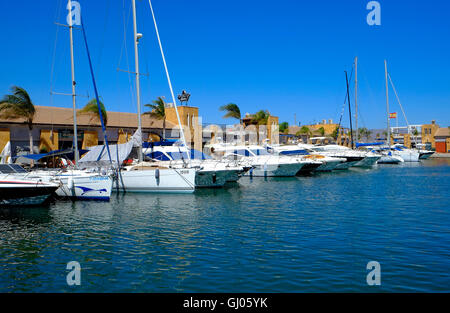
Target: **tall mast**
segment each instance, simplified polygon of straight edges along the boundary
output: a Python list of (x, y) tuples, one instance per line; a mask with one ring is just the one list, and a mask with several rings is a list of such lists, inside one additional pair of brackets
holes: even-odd
[(354, 146), (353, 133), (352, 122), (351, 107), (350, 98), (349, 89), (349, 85), (347, 71), (345, 71), (346, 80), (347, 92), (348, 102), (349, 110), (350, 128), (351, 147), (353, 150)]
[(387, 66), (387, 62), (386, 60), (384, 61), (385, 65), (385, 71), (386, 89), (386, 99), (387, 117), (387, 140), (389, 148), (391, 146), (390, 129), (390, 124), (389, 109), (388, 90), (388, 77)]
[(75, 77), (74, 58), (73, 41), (73, 28), (72, 9), (72, 5), (71, 0), (68, 0), (69, 12), (69, 24), (70, 42), (71, 64), (71, 68), (72, 90), (73, 113), (74, 133), (74, 137), (73, 141), (74, 147), (74, 156), (75, 166), (78, 166), (79, 155), (78, 150), (78, 139), (77, 132), (76, 97), (76, 92), (75, 88), (76, 84)]
[[(137, 104), (138, 126), (138, 131), (142, 137), (141, 114), (140, 91), (140, 79), (139, 64), (138, 43), (141, 35), (138, 36), (137, 30), (136, 7), (135, 0), (132, 0), (133, 17), (134, 35), (135, 58), (135, 66), (136, 84)], [(142, 142), (139, 145), (139, 162), (142, 162), (143, 159), (142, 154)]]
[(358, 88), (357, 73), (358, 57), (355, 57), (355, 119), (356, 137), (356, 141), (360, 140), (359, 139), (358, 120), (358, 109), (357, 94)]

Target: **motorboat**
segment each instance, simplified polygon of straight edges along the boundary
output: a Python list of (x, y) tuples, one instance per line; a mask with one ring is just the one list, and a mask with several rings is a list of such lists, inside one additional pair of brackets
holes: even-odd
[(334, 168), (337, 170), (345, 170), (357, 165), (357, 163), (365, 159), (366, 158), (366, 154), (359, 151), (353, 150), (346, 147), (341, 146), (337, 145), (314, 145), (309, 148), (316, 153), (326, 156), (337, 158), (341, 158), (345, 159), (345, 162), (340, 163)]
[(436, 152), (429, 150), (426, 149), (426, 146), (427, 145), (419, 143), (421, 144), (416, 144), (416, 149), (415, 149), (419, 154), (419, 159), (422, 160), (427, 159)]
[(294, 156), (307, 160), (312, 161), (309, 165), (305, 165), (299, 172), (325, 171), (332, 171), (339, 164), (347, 160), (343, 158), (335, 158), (318, 154), (308, 148), (313, 145), (304, 145), (273, 145), (267, 146), (268, 151), (279, 155)]
[(308, 162), (285, 156), (280, 156), (271, 154), (263, 147), (256, 145), (240, 145), (220, 143), (205, 146), (205, 150), (214, 158), (220, 160), (224, 158), (230, 160), (240, 161), (242, 166), (251, 166), (250, 170), (244, 174), (244, 176), (259, 177), (286, 177), (295, 176)]
[(381, 156), (377, 161), (377, 164), (397, 164), (402, 163), (404, 162), (403, 158), (399, 156), (392, 153), (391, 149), (390, 149), (386, 147), (384, 148), (379, 145), (374, 146), (370, 146), (366, 145), (367, 146), (362, 147), (365, 151), (375, 153)]
[(185, 168), (188, 164), (192, 167), (197, 168), (195, 180), (195, 185), (200, 188), (211, 187), (222, 187), (228, 182), (236, 182), (246, 172), (252, 167), (250, 166), (245, 167), (240, 165), (235, 161), (221, 160), (215, 160), (206, 154), (196, 150), (191, 150), (184, 146), (178, 145), (174, 142), (166, 141), (147, 143), (143, 151), (147, 158), (150, 158), (154, 164), (165, 166), (169, 168)]
[(52, 182), (46, 182), (41, 179), (28, 177), (28, 172), (19, 165), (17, 164), (0, 164), (0, 206), (20, 206), (39, 205), (43, 203), (59, 188), (59, 184)]
[(406, 162), (419, 162), (420, 153), (418, 151), (411, 149), (407, 148), (404, 146), (400, 144), (396, 144), (391, 147), (392, 149), (392, 154), (400, 157)]

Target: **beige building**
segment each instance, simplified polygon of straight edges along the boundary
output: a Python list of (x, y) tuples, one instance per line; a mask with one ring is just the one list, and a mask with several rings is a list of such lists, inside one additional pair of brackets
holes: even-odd
[(422, 125), (421, 130), (421, 140), (423, 144), (430, 143), (431, 143), (431, 147), (434, 149), (436, 148), (434, 136), (435, 136), (436, 132), (439, 128), (439, 125), (437, 125), (434, 119), (430, 124), (426, 124)]
[[(32, 135), (35, 152), (42, 152), (68, 148), (72, 147), (73, 137), (73, 110), (70, 108), (66, 108), (42, 106), (36, 106), (36, 111), (33, 123)], [(0, 152), (4, 148), (7, 142), (10, 141), (13, 155), (17, 152), (21, 150), (29, 151), (29, 133), (27, 125), (23, 119), (10, 120), (0, 119)], [(126, 142), (130, 136), (134, 133), (137, 128), (137, 114), (133, 113), (112, 112), (108, 112), (107, 133), (108, 141), (113, 144)], [(81, 148), (103, 144), (103, 137), (100, 122), (91, 115), (81, 114), (77, 114), (78, 146)], [(162, 134), (162, 127), (163, 121), (151, 118), (147, 115), (142, 115), (142, 123), (143, 139), (147, 141), (152, 141), (159, 140)], [(171, 129), (175, 127), (174, 123), (167, 121), (166, 128)]]

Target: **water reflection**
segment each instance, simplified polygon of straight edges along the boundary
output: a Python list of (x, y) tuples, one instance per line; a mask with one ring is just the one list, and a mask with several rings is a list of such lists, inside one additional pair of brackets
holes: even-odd
[[(0, 210), (0, 291), (81, 291), (165, 292), (183, 291), (190, 292), (369, 291), (364, 283), (366, 260), (379, 260), (387, 274), (383, 277), (383, 291), (448, 291), (448, 248), (450, 244), (448, 204), (450, 165), (448, 160), (428, 160), (416, 165), (394, 166), (381, 165), (371, 170), (359, 169), (291, 178), (244, 178), (237, 184), (231, 184), (221, 189), (199, 189), (193, 194), (170, 195), (164, 194), (115, 194), (110, 202), (57, 202), (41, 208), (14, 209)], [(65, 284), (66, 264), (73, 259), (82, 264), (82, 286), (74, 290)]]

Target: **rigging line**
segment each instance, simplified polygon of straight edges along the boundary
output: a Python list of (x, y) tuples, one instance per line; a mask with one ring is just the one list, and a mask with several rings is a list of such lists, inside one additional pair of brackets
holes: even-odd
[[(50, 88), (50, 90), (51, 94), (53, 90), (53, 88), (54, 70), (55, 64), (56, 54), (57, 44), (58, 38), (59, 28), (60, 27), (56, 26), (55, 40), (54, 41), (53, 54), (51, 66)], [(59, 8), (56, 9), (55, 18), (57, 20), (59, 20), (60, 16), (61, 6), (61, 0), (58, 2), (60, 3)]]
[(104, 147), (106, 146), (107, 151), (110, 162), (112, 165), (112, 160), (108, 142), (107, 138), (106, 129), (104, 123), (102, 114), (101, 105), (99, 98), (98, 92), (94, 75), (94, 71), (92, 65), (92, 63), (89, 50), (88, 45), (85, 29), (83, 19), (81, 19), (81, 23), (83, 36), (86, 48), (88, 58), (89, 62), (90, 71), (91, 73), (94, 90), (98, 107), (99, 115), (100, 120), (104, 137)]
[[(404, 110), (399, 98), (397, 92), (390, 75), (388, 71), (388, 77), (392, 87), (395, 95), (399, 104), (404, 117), (407, 125), (407, 132), (409, 135), (410, 131), (410, 126)], [(415, 144), (417, 141), (417, 136), (413, 136)]]
[[(183, 129), (179, 115), (175, 98), (173, 91), (172, 85), (165, 58), (161, 42), (157, 25), (155, 16), (151, 2), (151, 0), (149, 0), (149, 4), (152, 15), (156, 33), (164, 65), (168, 82), (175, 110), (180, 128), (180, 133), (184, 144), (188, 149)], [(190, 153), (188, 153), (188, 157), (189, 163), (191, 159), (190, 157)]]
[[(341, 128), (342, 119), (344, 115), (345, 109), (347, 102), (347, 91), (346, 91), (344, 100), (341, 112), (341, 115), (339, 121), (338, 127)], [(352, 66), (352, 70), (351, 72), (349, 81), (351, 81), (353, 73), (353, 68)], [(349, 85), (349, 91), (351, 91), (351, 87)]]
[(399, 104), (401, 109), (406, 122), (408, 127), (408, 134), (409, 132), (409, 123), (408, 121), (402, 105), (399, 98), (396, 90), (390, 75), (388, 72), (388, 77), (392, 87), (397, 100)]

